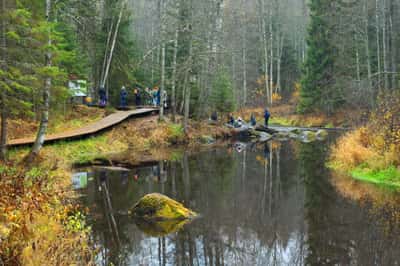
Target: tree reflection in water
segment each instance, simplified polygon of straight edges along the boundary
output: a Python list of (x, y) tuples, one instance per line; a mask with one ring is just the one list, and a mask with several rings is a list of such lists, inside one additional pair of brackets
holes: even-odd
[[(101, 265), (143, 265), (319, 265), (327, 264), (356, 265), (392, 265), (396, 263), (400, 245), (398, 236), (388, 238), (376, 225), (376, 220), (364, 209), (356, 203), (343, 197), (335, 191), (329, 182), (329, 172), (323, 167), (327, 146), (322, 143), (301, 144), (292, 142), (271, 142), (264, 145), (249, 144), (239, 152), (231, 148), (218, 148), (190, 157), (184, 153), (177, 162), (162, 162), (142, 167), (123, 175), (117, 171), (108, 171), (104, 186), (108, 187), (111, 209), (106, 203), (103, 192), (99, 191), (100, 173), (95, 173), (96, 179), (88, 184), (83, 202), (92, 208), (93, 237), (101, 251), (97, 261)], [(178, 225), (178, 231), (172, 225), (145, 228), (143, 233), (132, 219), (124, 214), (140, 197), (152, 192), (163, 193), (183, 203), (188, 207), (201, 214), (200, 218), (187, 225)], [(111, 215), (115, 217), (117, 230), (110, 226), (108, 220)], [(117, 242), (113, 231), (117, 231), (120, 243)]]

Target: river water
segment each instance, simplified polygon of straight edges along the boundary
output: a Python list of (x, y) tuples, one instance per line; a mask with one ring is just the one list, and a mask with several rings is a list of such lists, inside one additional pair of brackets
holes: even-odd
[[(400, 265), (400, 237), (397, 224), (383, 225), (381, 214), (375, 216), (368, 205), (345, 197), (331, 182), (331, 174), (325, 166), (329, 140), (325, 142), (304, 143), (288, 141), (263, 144), (233, 144), (192, 155), (176, 154), (173, 161), (149, 163), (134, 170), (94, 168), (75, 174), (74, 184), (82, 193), (82, 203), (90, 209), (90, 221), (93, 231), (93, 239), (99, 251), (97, 261), (98, 265)], [(159, 192), (177, 200), (200, 214), (199, 218), (177, 230), (168, 228), (162, 231), (138, 225), (126, 213), (138, 199), (150, 192)]]

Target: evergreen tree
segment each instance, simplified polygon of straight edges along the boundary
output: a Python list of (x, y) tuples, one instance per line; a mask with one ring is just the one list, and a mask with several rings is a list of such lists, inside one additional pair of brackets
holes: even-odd
[(308, 32), (308, 38), (307, 42), (308, 46), (307, 57), (303, 67), (303, 74), (301, 82), (301, 90), (300, 94), (301, 98), (298, 110), (303, 113), (315, 110), (322, 110), (330, 113), (336, 105), (340, 103), (340, 93), (335, 89), (334, 68), (334, 52), (333, 41), (331, 37), (331, 33), (332, 28), (330, 24), (329, 15), (332, 10), (335, 1), (325, 0), (312, 0), (309, 5), (310, 9), (310, 24)]
[(216, 75), (213, 85), (211, 98), (214, 109), (220, 112), (230, 112), (234, 110), (235, 106), (235, 100), (232, 83), (227, 72), (224, 70), (220, 70)]
[(31, 24), (32, 18), (30, 12), (22, 6), (7, 5), (7, 1), (2, 1), (1, 16), (1, 52), (0, 87), (1, 127), (0, 156), (0, 160), (6, 160), (7, 136), (7, 121), (10, 116), (22, 114), (29, 115), (30, 111), (31, 103), (28, 99), (31, 88), (29, 85), (32, 80), (29, 61), (26, 55), (29, 50), (29, 45), (32, 39), (31, 32)]

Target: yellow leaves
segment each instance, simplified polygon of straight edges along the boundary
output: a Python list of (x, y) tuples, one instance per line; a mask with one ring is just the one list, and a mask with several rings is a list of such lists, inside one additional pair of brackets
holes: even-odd
[[(61, 189), (48, 184), (53, 184), (54, 180), (64, 180), (66, 172), (59, 171), (60, 176), (45, 171), (33, 170), (28, 174), (22, 170), (7, 166), (0, 174), (0, 253), (6, 265), (61, 265), (77, 263), (81, 261), (83, 257), (88, 258), (91, 254), (87, 244), (83, 245), (87, 240), (87, 230), (71, 232), (64, 226), (64, 222), (70, 210), (75, 208), (72, 204), (64, 207), (60, 198), (61, 194), (56, 191)], [(25, 176), (29, 176), (32, 182), (28, 187), (24, 186)]]
[(6, 224), (2, 223), (4, 224), (0, 224), (0, 243), (2, 239), (6, 239), (9, 235), (11, 231), (9, 227)]
[(282, 96), (278, 93), (274, 92), (272, 95), (272, 100), (275, 102), (280, 102), (282, 100)]

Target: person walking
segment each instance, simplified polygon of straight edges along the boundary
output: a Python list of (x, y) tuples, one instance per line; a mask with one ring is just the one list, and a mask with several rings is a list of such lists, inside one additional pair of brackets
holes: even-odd
[(120, 107), (122, 108), (126, 108), (127, 106), (127, 98), (128, 94), (126, 89), (125, 86), (122, 86), (120, 93)]
[(267, 128), (269, 124), (269, 120), (271, 115), (268, 109), (266, 108), (264, 113), (265, 125)]

